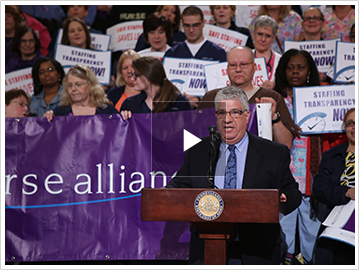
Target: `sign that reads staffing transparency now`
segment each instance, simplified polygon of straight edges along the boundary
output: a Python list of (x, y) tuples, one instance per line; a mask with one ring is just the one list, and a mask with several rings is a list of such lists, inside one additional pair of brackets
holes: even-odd
[(293, 89), (295, 105), (294, 108), (294, 115), (295, 123), (303, 130), (302, 134), (340, 133), (343, 132), (342, 125), (345, 113), (351, 108), (355, 107), (355, 84), (349, 85), (339, 85), (310, 87), (302, 87)]

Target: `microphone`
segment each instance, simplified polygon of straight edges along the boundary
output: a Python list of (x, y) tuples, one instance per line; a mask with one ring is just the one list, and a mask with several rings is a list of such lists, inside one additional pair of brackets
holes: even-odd
[(219, 140), (220, 138), (220, 133), (216, 131), (216, 127), (215, 125), (213, 126), (208, 127), (210, 134), (210, 143), (212, 147), (211, 146), (210, 162), (209, 164), (208, 179), (211, 188), (218, 188), (214, 183), (214, 176), (215, 172), (214, 171), (216, 155), (216, 151), (215, 142)]

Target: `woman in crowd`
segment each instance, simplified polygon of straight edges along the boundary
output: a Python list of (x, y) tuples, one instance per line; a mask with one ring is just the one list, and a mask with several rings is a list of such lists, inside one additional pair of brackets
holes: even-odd
[[(292, 264), (296, 243), (296, 227), (298, 223), (300, 250), (304, 263), (310, 263), (317, 233), (321, 223), (312, 215), (310, 198), (311, 194), (311, 183), (318, 171), (320, 159), (322, 153), (320, 149), (320, 135), (312, 135), (307, 137), (303, 136), (294, 140), (291, 150), (291, 160), (290, 169), (299, 186), (302, 196), (302, 201), (300, 206), (293, 212), (283, 217), (280, 221), (281, 226), (285, 235), (285, 240), (288, 247), (285, 259), (284, 264)], [(290, 112), (293, 118), (294, 105), (293, 100), (293, 88), (312, 86), (319, 86), (320, 83), (318, 71), (314, 61), (311, 56), (307, 51), (294, 49), (290, 49), (283, 54), (279, 62), (276, 73), (275, 84), (275, 90), (279, 92), (284, 98)]]
[(11, 49), (12, 41), (15, 35), (16, 31), (21, 25), (22, 16), (17, 7), (13, 5), (5, 5), (5, 65), (8, 63), (9, 59), (16, 56), (16, 53)]
[[(314, 180), (313, 187), (313, 192), (318, 201), (323, 204), (323, 208), (318, 217), (323, 222), (331, 211), (335, 206), (347, 204), (351, 200), (355, 200), (355, 107), (348, 110), (343, 119), (343, 124), (348, 141), (329, 150), (324, 153), (320, 166), (319, 171)], [(313, 263), (323, 265), (334, 265), (355, 264), (355, 247), (339, 241), (328, 238), (318, 238), (313, 256)], [(319, 230), (318, 237), (326, 227), (323, 224)]]
[(215, 21), (215, 25), (231, 30), (236, 31), (247, 36), (248, 36), (247, 43), (246, 41), (246, 46), (251, 48), (252, 50), (254, 47), (251, 35), (248, 29), (244, 27), (240, 27), (236, 26), (234, 20), (236, 16), (236, 6), (234, 5), (209, 5), (213, 17)]
[(61, 97), (60, 105), (53, 110), (48, 111), (43, 115), (50, 121), (55, 116), (71, 116), (103, 114), (115, 114), (119, 112), (114, 107), (109, 104), (110, 102), (107, 98), (104, 91), (99, 83), (98, 79), (94, 73), (89, 67), (82, 65), (76, 65), (69, 70), (64, 79), (63, 84), (64, 90)]
[(5, 73), (22, 69), (33, 66), (37, 59), (42, 58), (43, 56), (40, 51), (40, 47), (41, 45), (39, 40), (37, 36), (32, 28), (28, 26), (22, 26), (17, 30), (12, 43), (12, 49), (17, 55), (9, 60), (5, 68)]
[(30, 99), (26, 92), (24, 90), (20, 89), (13, 89), (15, 90), (6, 91), (5, 94), (5, 116), (6, 118), (11, 117), (25, 117), (28, 115), (28, 111)]
[(333, 39), (340, 38), (341, 41), (348, 42), (350, 41), (350, 31), (351, 27), (355, 22), (355, 10), (352, 6), (348, 5), (332, 5), (332, 11), (324, 14), (324, 19), (325, 23), (323, 27), (324, 35), (324, 39)]
[[(296, 41), (306, 41), (319, 40), (323, 40), (322, 35), (323, 31), (322, 31), (324, 24), (324, 17), (320, 9), (315, 7), (310, 7), (305, 11), (303, 15), (302, 28), (304, 32), (302, 32), (297, 36), (293, 39)], [(331, 78), (326, 76), (327, 75), (323, 72), (319, 72), (321, 83), (323, 85), (327, 85), (332, 83), (332, 79)]]
[(91, 36), (89, 31), (85, 23), (82, 21), (76, 18), (72, 18), (68, 20), (67, 20), (64, 27), (63, 32), (62, 41), (61, 39), (61, 44), (68, 45), (85, 49), (93, 49)]
[(31, 101), (30, 108), (31, 114), (35, 116), (42, 117), (47, 110), (52, 110), (58, 106), (60, 102), (60, 96), (63, 90), (62, 82), (65, 75), (64, 69), (60, 63), (54, 59), (45, 57), (38, 60), (35, 63), (32, 70), (32, 74), (34, 85), (34, 94)]
[(271, 45), (275, 39), (276, 34), (278, 30), (278, 25), (276, 21), (268, 15), (263, 15), (259, 16), (254, 25), (253, 37), (254, 39), (254, 45), (255, 49), (253, 50), (255, 58), (263, 57), (265, 58), (268, 76), (268, 80), (264, 81), (262, 86), (269, 89), (273, 89), (275, 84), (275, 74), (281, 55), (271, 49)]
[(132, 75), (134, 71), (132, 65), (133, 60), (140, 58), (140, 55), (133, 50), (128, 50), (123, 52), (119, 60), (117, 68), (117, 72), (116, 87), (111, 89), (107, 93), (107, 97), (112, 103), (118, 111), (120, 111), (123, 101), (127, 98), (138, 94), (139, 92), (134, 89), (134, 83)]
[[(181, 14), (180, 9), (178, 5), (159, 5), (156, 10), (156, 11), (170, 19), (172, 28), (172, 36), (169, 40), (168, 38), (168, 43), (171, 47), (177, 44), (186, 40), (186, 36), (183, 32), (179, 30), (180, 28), (180, 22)], [(134, 50), (138, 52), (151, 46), (150, 45), (150, 44), (146, 42), (142, 34), (138, 39)]]
[(324, 17), (320, 9), (316, 7), (310, 7), (303, 13), (303, 17), (302, 26), (303, 31), (299, 35), (294, 38), (294, 41), (304, 41), (319, 40), (323, 40), (322, 35), (322, 31), (324, 24)]
[(169, 18), (162, 15), (158, 12), (148, 14), (143, 22), (143, 35), (146, 42), (150, 44), (150, 48), (145, 49), (138, 52), (139, 55), (144, 56), (154, 56), (162, 60), (164, 53), (171, 47), (166, 43), (171, 39), (172, 33), (171, 23)]
[(258, 17), (262, 15), (267, 15), (273, 18), (278, 24), (278, 28), (279, 30), (271, 47), (274, 51), (278, 53), (283, 54), (283, 48), (284, 40), (292, 41), (302, 30), (301, 24), (302, 20), (299, 14), (292, 10), (291, 9), (291, 5), (261, 5), (258, 9), (258, 13), (256, 18), (254, 18), (248, 27), (253, 38), (253, 28)]
[(123, 103), (121, 109), (121, 114), (124, 120), (131, 118), (133, 113), (140, 113), (163, 112), (186, 110), (191, 110), (191, 106), (186, 97), (184, 97), (176, 87), (167, 79), (165, 71), (161, 62), (158, 58), (152, 57), (143, 57), (133, 61), (132, 65), (134, 70), (133, 76), (134, 84), (134, 89), (140, 93), (138, 95), (128, 98)]

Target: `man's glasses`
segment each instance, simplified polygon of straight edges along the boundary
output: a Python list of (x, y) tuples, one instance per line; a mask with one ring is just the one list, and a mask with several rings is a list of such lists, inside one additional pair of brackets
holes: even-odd
[(241, 67), (242, 70), (248, 69), (249, 65), (253, 64), (255, 62), (248, 62), (248, 63), (232, 64), (228, 63), (228, 69), (233, 70), (237, 68), (238, 66)]
[(305, 22), (308, 22), (312, 20), (315, 22), (323, 20), (323, 18), (319, 16), (315, 16), (311, 17), (309, 16), (307, 16), (303, 18), (304, 23)]
[(188, 30), (192, 27), (194, 30), (198, 30), (201, 24), (202, 23), (195, 23), (191, 25), (189, 24), (182, 24), (184, 30)]
[(26, 103), (16, 101), (12, 101), (11, 103), (15, 103), (19, 105), (20, 107), (25, 108), (23, 107), (29, 108), (29, 105)]
[(242, 114), (246, 112), (246, 110), (235, 110), (235, 109), (230, 111), (220, 110), (215, 112), (215, 114), (218, 119), (222, 119), (225, 118), (228, 113), (229, 113), (230, 116), (234, 118), (239, 118)]

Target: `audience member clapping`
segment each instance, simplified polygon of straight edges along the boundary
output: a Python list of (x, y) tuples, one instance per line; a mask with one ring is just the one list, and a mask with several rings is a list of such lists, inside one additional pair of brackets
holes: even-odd
[(30, 99), (26, 92), (24, 90), (20, 89), (16, 89), (5, 92), (5, 116), (6, 118), (11, 117), (25, 117), (28, 115), (28, 111)]
[(118, 111), (120, 111), (123, 101), (127, 98), (138, 94), (139, 92), (134, 89), (134, 81), (132, 75), (134, 71), (132, 64), (133, 60), (140, 58), (140, 55), (133, 50), (128, 50), (123, 53), (119, 59), (117, 69), (116, 87), (110, 89), (107, 93), (108, 98), (113, 104)]
[(70, 69), (64, 79), (63, 84), (64, 90), (61, 97), (60, 105), (53, 110), (48, 111), (43, 115), (50, 121), (55, 116), (71, 116), (103, 114), (115, 114), (119, 112), (114, 107), (109, 104), (110, 102), (107, 97), (96, 76), (92, 70), (86, 66), (80, 65), (76, 65)]
[(60, 103), (60, 96), (63, 89), (62, 82), (65, 75), (64, 69), (60, 63), (54, 59), (45, 57), (38, 60), (35, 63), (32, 70), (32, 74), (34, 85), (34, 93), (30, 106), (30, 110), (32, 115), (40, 117), (44, 115), (48, 110), (52, 110), (57, 107)]
[(33, 66), (37, 59), (43, 57), (40, 51), (40, 45), (41, 47), (40, 41), (32, 28), (28, 26), (23, 26), (18, 29), (17, 30), (15, 35), (12, 41), (12, 49), (17, 55), (9, 60), (5, 68), (5, 73)]
[(236, 5), (209, 5), (213, 17), (215, 21), (215, 25), (221, 27), (231, 30), (233, 30), (248, 36), (248, 37), (247, 41), (245, 45), (248, 47), (253, 49), (254, 47), (251, 35), (248, 29), (244, 27), (239, 27), (235, 24), (234, 20), (236, 16)]
[(121, 114), (124, 120), (131, 118), (133, 113), (140, 113), (163, 112), (186, 110), (192, 110), (191, 106), (186, 97), (183, 96), (173, 83), (167, 79), (165, 71), (161, 62), (158, 58), (152, 57), (143, 57), (133, 61), (132, 65), (134, 69), (133, 77), (135, 90), (141, 92), (137, 95), (126, 99), (123, 103), (121, 109)]

